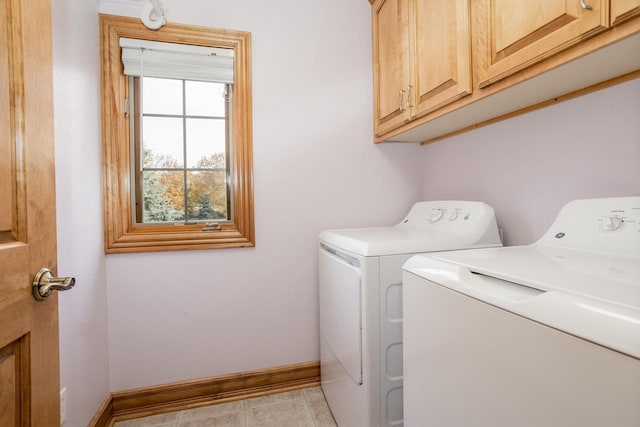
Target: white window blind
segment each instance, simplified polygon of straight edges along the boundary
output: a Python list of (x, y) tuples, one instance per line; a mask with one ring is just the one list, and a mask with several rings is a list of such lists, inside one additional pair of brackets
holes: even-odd
[(234, 79), (234, 49), (229, 49), (187, 45), (126, 38), (120, 38), (120, 45), (122, 49), (122, 61), (124, 65), (124, 74), (130, 76), (137, 76), (156, 77), (203, 81), (232, 84)]

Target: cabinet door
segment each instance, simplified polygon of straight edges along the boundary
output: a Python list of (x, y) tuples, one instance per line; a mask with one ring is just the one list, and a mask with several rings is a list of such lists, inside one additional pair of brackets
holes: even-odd
[(472, 92), (471, 67), (471, 42), (469, 0), (442, 1), (438, 0), (411, 0), (411, 32), (413, 36), (411, 61), (413, 80), (411, 91), (414, 117), (420, 117)]
[(611, 21), (612, 27), (633, 18), (640, 16), (640, 0), (611, 0)]
[(375, 133), (378, 137), (410, 120), (409, 101), (406, 90), (410, 82), (409, 66), (408, 0), (378, 0), (373, 4), (372, 15), (373, 38), (374, 103)]
[(607, 29), (609, 19), (608, 0), (583, 0), (591, 9), (581, 8), (581, 0), (532, 0), (524, 1), (502, 0), (478, 0), (476, 4), (475, 14), (478, 43), (478, 79), (480, 87), (484, 87), (572, 46), (587, 38)]

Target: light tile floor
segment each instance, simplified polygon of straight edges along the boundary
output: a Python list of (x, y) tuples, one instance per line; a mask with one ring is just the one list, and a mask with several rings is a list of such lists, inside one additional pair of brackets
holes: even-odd
[(114, 427), (263, 427), (337, 427), (320, 387), (313, 387), (300, 390), (264, 396), (231, 402), (211, 405), (194, 409), (162, 414), (119, 422), (115, 423)]

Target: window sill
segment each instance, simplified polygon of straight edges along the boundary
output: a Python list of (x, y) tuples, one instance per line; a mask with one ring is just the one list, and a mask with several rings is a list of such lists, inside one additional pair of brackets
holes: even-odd
[[(122, 234), (118, 239), (111, 242), (105, 249), (106, 254), (121, 253), (154, 252), (163, 251), (194, 250), (251, 247), (255, 246), (253, 239), (249, 239), (237, 230), (202, 231), (201, 227), (197, 230), (187, 230), (181, 225), (180, 230), (172, 231), (166, 230), (167, 227), (149, 227), (157, 230), (141, 230), (132, 231)], [(157, 228), (164, 228), (165, 230), (159, 232)]]

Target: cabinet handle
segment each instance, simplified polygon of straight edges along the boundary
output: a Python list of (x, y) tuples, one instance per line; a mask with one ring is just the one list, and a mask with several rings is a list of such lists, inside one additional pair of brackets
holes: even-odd
[(407, 108), (413, 108), (414, 106), (412, 103), (412, 90), (413, 86), (412, 85), (408, 85), (407, 88)]
[(400, 112), (404, 112), (405, 111), (403, 103), (404, 94), (405, 90), (404, 89), (400, 89), (399, 94), (399, 110)]
[(580, 5), (582, 9), (587, 10), (591, 10), (593, 9), (592, 6), (587, 5), (585, 1), (586, 0), (580, 0)]

